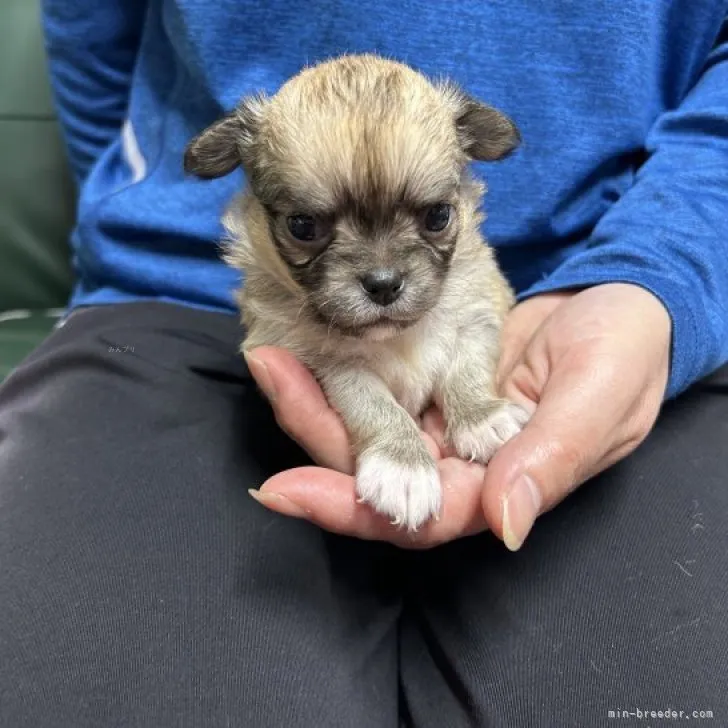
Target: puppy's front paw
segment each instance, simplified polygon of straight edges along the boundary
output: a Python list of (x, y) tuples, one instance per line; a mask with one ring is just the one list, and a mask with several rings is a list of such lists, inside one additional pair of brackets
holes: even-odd
[(403, 458), (397, 454), (375, 449), (363, 453), (359, 460), (356, 479), (357, 493), (361, 502), (365, 502), (378, 512), (391, 518), (393, 524), (398, 525), (410, 531), (415, 531), (432, 517), (437, 517), (440, 511), (442, 494), (439, 475), (434, 463), (426, 451), (419, 453), (422, 447), (418, 442), (417, 451), (421, 457), (413, 458)]
[(487, 404), (481, 417), (472, 424), (454, 423), (449, 423), (446, 438), (461, 458), (471, 461), (476, 461), (486, 464), (500, 447), (507, 441), (520, 432), (530, 416), (522, 407), (505, 400), (496, 400)]

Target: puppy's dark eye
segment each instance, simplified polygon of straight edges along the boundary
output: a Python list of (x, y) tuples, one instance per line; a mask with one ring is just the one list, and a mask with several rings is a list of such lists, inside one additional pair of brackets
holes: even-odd
[(452, 209), (451, 205), (447, 203), (439, 203), (429, 208), (425, 214), (424, 223), (426, 229), (430, 232), (441, 232), (447, 227), (450, 221)]
[(283, 213), (277, 214), (273, 211), (269, 213), (273, 217), (280, 240), (287, 246), (292, 246), (308, 254), (318, 254), (330, 244), (334, 238), (336, 220), (334, 216), (325, 214), (314, 215), (303, 212), (295, 212), (289, 215)]
[(316, 240), (320, 235), (319, 227), (315, 218), (309, 215), (301, 214), (295, 214), (287, 218), (287, 223), (288, 229), (292, 236), (298, 240), (304, 242), (311, 242)]
[(318, 232), (315, 218), (309, 215), (301, 214), (297, 214), (287, 217), (287, 223), (288, 229), (292, 236), (298, 240), (305, 242), (310, 242), (316, 239)]

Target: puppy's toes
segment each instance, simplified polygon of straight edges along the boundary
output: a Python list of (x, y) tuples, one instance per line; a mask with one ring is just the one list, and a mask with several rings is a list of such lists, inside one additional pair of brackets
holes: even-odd
[(500, 400), (489, 405), (482, 419), (474, 424), (462, 425), (454, 424), (448, 428), (447, 439), (461, 458), (471, 461), (476, 461), (486, 464), (501, 446), (521, 431), (531, 416), (522, 407), (504, 400)]
[(438, 472), (433, 461), (428, 456), (412, 463), (403, 462), (383, 452), (368, 452), (361, 456), (357, 471), (357, 494), (360, 500), (367, 503), (376, 511), (390, 518), (393, 524), (414, 532), (431, 518), (439, 516), (442, 496)]

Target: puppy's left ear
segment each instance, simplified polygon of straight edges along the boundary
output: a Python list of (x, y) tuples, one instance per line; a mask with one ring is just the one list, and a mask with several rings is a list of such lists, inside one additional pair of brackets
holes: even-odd
[(262, 98), (251, 98), (243, 101), (231, 112), (210, 126), (190, 141), (186, 148), (184, 158), (184, 171), (204, 179), (215, 179), (229, 174), (241, 164), (245, 167), (252, 163), (255, 152), (255, 144), (263, 115), (264, 103)]
[(457, 133), (463, 151), (472, 159), (478, 161), (498, 161), (510, 155), (521, 143), (520, 133), (514, 122), (500, 111), (477, 100), (451, 84), (447, 84), (442, 90), (453, 109)]

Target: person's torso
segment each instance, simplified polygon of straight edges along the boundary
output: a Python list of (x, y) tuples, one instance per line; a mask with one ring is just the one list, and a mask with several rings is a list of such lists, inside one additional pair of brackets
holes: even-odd
[(96, 166), (83, 188), (74, 243), (81, 282), (75, 304), (145, 296), (230, 309), (237, 276), (219, 261), (220, 217), (227, 200), (244, 184), (241, 172), (213, 182), (199, 182), (183, 175), (182, 158), (187, 141), (245, 95), (261, 91), (272, 92), (305, 65), (346, 52), (374, 52), (404, 61), (433, 77), (449, 76), (473, 95), (511, 115), (522, 132), (521, 150), (503, 162), (475, 167), (488, 181), (484, 230), (516, 288), (522, 289), (554, 268), (564, 256), (585, 243), (594, 224), (628, 188), (644, 156), (647, 133), (659, 114), (678, 105), (695, 81), (725, 17), (727, 2), (710, 0), (607, 0), (515, 3), (510, 0), (411, 0), (403, 2), (322, 0), (249, 2), (236, 0), (151, 0), (131, 95), (128, 125)]

